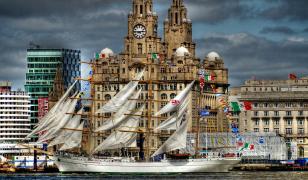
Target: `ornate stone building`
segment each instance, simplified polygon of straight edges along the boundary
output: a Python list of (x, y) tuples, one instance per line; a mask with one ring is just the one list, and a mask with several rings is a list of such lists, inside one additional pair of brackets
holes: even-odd
[[(158, 16), (153, 10), (152, 0), (133, 0), (132, 9), (128, 16), (128, 30), (127, 35), (124, 40), (124, 51), (117, 55), (107, 48), (102, 50), (100, 58), (92, 61), (93, 65), (92, 94), (94, 100), (92, 109), (93, 113), (109, 100), (135, 76), (135, 74), (145, 68), (144, 76), (138, 86), (142, 91), (140, 99), (147, 100), (151, 99), (156, 101), (140, 101), (139, 104), (145, 102), (146, 109), (143, 115), (147, 117), (149, 112), (153, 115), (173, 98), (191, 82), (195, 79), (195, 84), (192, 91), (189, 95), (191, 100), (189, 106), (189, 130), (195, 133), (200, 109), (205, 108), (210, 109), (210, 115), (205, 120), (201, 121), (201, 131), (207, 130), (212, 132), (221, 131), (227, 131), (228, 127), (225, 121), (222, 110), (217, 108), (216, 98), (215, 94), (218, 93), (226, 94), (228, 86), (228, 71), (224, 66), (223, 59), (215, 52), (209, 53), (207, 57), (202, 61), (195, 56), (195, 44), (192, 40), (192, 23), (187, 17), (187, 11), (182, 0), (173, 0), (168, 12), (168, 17), (164, 23), (164, 41), (158, 35)], [(171, 114), (165, 114), (161, 117), (152, 117), (150, 122), (146, 117), (140, 123), (141, 129), (145, 127), (153, 129)], [(206, 82), (202, 93), (200, 92), (199, 79), (199, 71), (200, 69), (216, 78)], [(100, 127), (104, 121), (112, 116), (112, 114), (99, 114), (92, 122), (93, 127)], [(150, 145), (153, 151), (166, 139), (164, 136), (150, 138)], [(92, 145), (95, 146), (104, 140), (104, 134), (99, 134)], [(150, 79), (152, 86), (149, 86)]]
[[(300, 79), (292, 80), (247, 80), (244, 85), (241, 86), (241, 91), (239, 97), (239, 101), (252, 101), (253, 110), (240, 113), (240, 132), (275, 132), (280, 135), (285, 137), (290, 147), (289, 150), (289, 158), (295, 159), (298, 157), (308, 157), (308, 77)], [(296, 150), (293, 149), (297, 146)]]

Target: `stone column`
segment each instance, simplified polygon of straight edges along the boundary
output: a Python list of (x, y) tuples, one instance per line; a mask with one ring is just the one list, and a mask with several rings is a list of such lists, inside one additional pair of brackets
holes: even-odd
[(285, 134), (285, 120), (281, 117), (280, 117), (279, 121), (279, 125), (280, 131), (279, 129), (280, 134)]
[(269, 120), (269, 130), (270, 132), (274, 132), (273, 123), (273, 119), (271, 117)]
[(295, 134), (296, 136), (297, 132), (297, 122), (296, 117), (293, 116), (292, 125), (292, 134)]

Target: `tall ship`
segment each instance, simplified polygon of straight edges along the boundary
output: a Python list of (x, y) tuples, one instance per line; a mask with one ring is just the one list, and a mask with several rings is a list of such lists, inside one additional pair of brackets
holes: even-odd
[[(38, 124), (29, 137), (35, 134), (40, 134), (38, 142), (48, 142), (48, 146), (55, 152), (53, 157), (60, 171), (65, 172), (125, 173), (179, 173), (202, 172), (225, 172), (241, 161), (239, 156), (223, 157), (219, 151), (210, 150), (207, 146), (200, 145), (200, 132), (219, 131), (226, 131), (229, 127), (228, 123), (224, 122), (223, 111), (216, 103), (217, 94), (222, 95), (228, 90), (227, 71), (223, 66), (222, 58), (216, 53), (210, 53), (203, 62), (195, 56), (195, 44), (192, 40), (192, 23), (187, 17), (187, 11), (182, 0), (173, 0), (164, 24), (164, 42), (159, 38), (157, 30), (158, 17), (153, 10), (152, 0), (133, 0), (132, 9), (128, 16), (128, 34), (125, 40), (124, 51), (117, 56), (109, 49), (104, 49), (95, 59), (85, 63), (91, 66), (90, 77), (85, 79), (77, 78), (76, 82), (71, 86)], [(89, 86), (91, 98), (83, 98), (84, 92), (72, 92), (77, 81), (86, 81)], [(188, 132), (194, 134), (194, 140), (188, 140), (187, 136)], [(81, 101), (90, 101), (90, 108), (86, 105), (82, 106)], [(188, 149), (188, 144), (193, 147)]]

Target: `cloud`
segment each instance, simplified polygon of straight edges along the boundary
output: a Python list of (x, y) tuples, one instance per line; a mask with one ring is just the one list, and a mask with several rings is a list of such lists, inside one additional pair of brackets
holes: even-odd
[[(127, 14), (131, 9), (131, 0), (51, 0), (0, 0), (0, 62), (1, 66), (0, 73), (0, 80), (10, 80), (14, 82), (14, 86), (22, 88), (25, 80), (26, 64), (26, 52), (29, 42), (33, 42), (47, 48), (65, 48), (82, 50), (82, 60), (92, 58), (94, 53), (106, 47), (110, 48), (115, 52), (119, 53), (123, 48), (123, 40), (127, 33)], [(305, 66), (304, 56), (307, 60), (305, 53), (307, 48), (305, 45), (307, 40), (304, 32), (300, 34), (291, 34), (282, 42), (271, 41), (265, 36), (284, 31), (280, 29), (267, 29), (264, 39), (248, 33), (228, 33), (228, 27), (223, 26), (225, 35), (208, 32), (206, 38), (202, 38), (208, 24), (220, 25), (229, 20), (240, 22), (237, 32), (246, 32), (245, 24), (241, 21), (255, 19), (262, 24), (264, 19), (275, 22), (271, 28), (287, 26), (276, 22), (283, 20), (305, 21), (305, 12), (300, 9), (307, 7), (302, 0), (291, 2), (284, 0), (259, 1), (233, 0), (184, 0), (188, 10), (188, 15), (194, 24), (202, 25), (205, 29), (193, 27), (197, 44), (197, 53), (200, 57), (204, 57), (206, 52), (213, 50), (218, 51), (226, 59), (226, 67), (230, 69), (231, 83), (237, 84), (255, 74), (260, 75), (260, 67), (264, 62), (266, 71), (270, 64), (274, 67), (284, 66), (287, 58), (292, 59), (287, 66), (291, 66), (294, 61), (294, 72), (299, 71)], [(159, 16), (159, 29), (161, 33), (163, 26), (162, 22), (167, 16), (167, 10), (170, 6), (172, 0), (154, 0), (154, 8)], [(268, 76), (277, 78), (282, 73), (267, 70), (264, 74), (268, 73)], [(250, 71), (246, 70), (243, 66), (247, 61), (251, 66)], [(302, 67), (296, 64), (300, 59), (304, 62)], [(293, 29), (306, 29), (298, 25)], [(283, 12), (278, 11), (274, 8), (282, 8)], [(297, 58), (290, 57), (289, 53)], [(269, 53), (270, 48), (274, 53)], [(296, 46), (298, 52), (294, 52)], [(286, 4), (292, 5), (287, 8)], [(255, 66), (257, 70), (251, 69)], [(285, 48), (281, 46), (287, 44)], [(271, 10), (275, 11), (270, 14)]]
[(289, 35), (297, 33), (292, 29), (288, 27), (284, 26), (279, 26), (275, 27), (265, 27), (259, 32), (265, 34), (269, 34), (274, 33), (272, 34), (279, 33), (277, 34)]
[(191, 1), (187, 2), (187, 7), (189, 11), (189, 15), (194, 22), (200, 22), (214, 24), (225, 21), (226, 20), (236, 18), (245, 19), (252, 16), (252, 12), (254, 11), (252, 7), (247, 5), (248, 4), (241, 3), (244, 1), (238, 0), (221, 0), (217, 1), (209, 0), (194, 0), (196, 1)]
[[(265, 6), (268, 7), (260, 11), (260, 16), (266, 19), (275, 20), (279, 20), (300, 21), (308, 21), (308, 13), (307, 9), (308, 5), (308, 1), (306, 0), (272, 0), (271, 2), (271, 6)], [(269, 5), (268, 1), (264, 1), (267, 2)]]
[[(202, 45), (198, 50), (200, 52), (204, 52), (217, 51), (224, 59), (226, 67), (229, 68), (229, 74), (231, 86), (237, 86), (243, 83), (243, 81), (249, 79), (254, 75), (258, 79), (286, 79), (288, 74), (292, 72), (295, 72), (300, 75), (307, 75), (308, 61), (308, 55), (305, 51), (308, 47), (308, 41), (301, 39), (301, 41), (291, 41), (287, 39), (280, 41), (273, 41), (263, 37), (259, 37), (248, 33), (238, 33), (234, 34), (219, 34), (208, 36), (197, 41)], [(205, 53), (201, 55), (204, 57)]]

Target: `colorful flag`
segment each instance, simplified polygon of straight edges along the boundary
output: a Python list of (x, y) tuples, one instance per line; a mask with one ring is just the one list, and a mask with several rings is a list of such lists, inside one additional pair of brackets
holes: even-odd
[(100, 57), (99, 53), (95, 53), (95, 59), (99, 59)]
[(293, 74), (289, 74), (289, 79), (294, 80), (298, 79), (297, 78), (297, 76), (296, 75), (292, 73)]
[(245, 144), (241, 141), (238, 141), (237, 144), (237, 146), (241, 147)]
[(206, 109), (204, 109), (200, 111), (200, 116), (203, 117), (211, 115), (210, 114), (210, 112)]
[(200, 75), (199, 74), (199, 78), (200, 84), (201, 92), (203, 92), (204, 84), (205, 86), (204, 76)]
[(249, 148), (250, 150), (254, 150), (254, 144), (250, 144)]
[(159, 54), (155, 53), (152, 53), (152, 59), (156, 59), (154, 60), (159, 59), (160, 59), (160, 58)]
[(231, 102), (231, 105), (233, 112), (240, 112), (241, 111), (240, 108), (239, 104), (236, 102)]
[(252, 103), (248, 101), (244, 101), (244, 103), (243, 101), (244, 107), (246, 111), (251, 110), (252, 110)]
[(205, 80), (208, 81), (214, 81), (215, 80), (215, 76), (212, 75), (214, 74), (208, 75), (210, 74), (205, 74)]
[(252, 110), (252, 106), (251, 102), (246, 101), (238, 103), (240, 108), (240, 111), (247, 111)]

